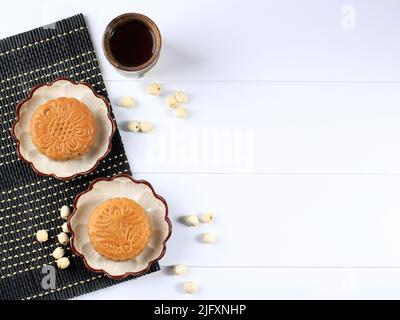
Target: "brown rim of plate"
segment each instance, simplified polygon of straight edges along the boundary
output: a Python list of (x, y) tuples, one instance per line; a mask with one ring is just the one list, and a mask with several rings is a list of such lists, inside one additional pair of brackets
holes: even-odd
[[(88, 270), (98, 273), (103, 273), (113, 280), (120, 280), (124, 279), (129, 276), (140, 276), (148, 272), (152, 265), (153, 264), (161, 259), (165, 255), (166, 251), (166, 244), (171, 235), (172, 231), (172, 226), (171, 222), (169, 218), (169, 211), (167, 203), (165, 199), (156, 193), (152, 185), (148, 181), (142, 180), (136, 180), (130, 176), (126, 174), (118, 174), (110, 178), (98, 178), (91, 182), (88, 188), (84, 191), (80, 193), (74, 198), (73, 205), (73, 212), (69, 216), (67, 222), (69, 231), (71, 235), (70, 242), (72, 252), (83, 259), (84, 264)], [(80, 197), (85, 194), (91, 191), (96, 183), (102, 181), (112, 181), (118, 178), (127, 178), (133, 182), (140, 184), (144, 184), (148, 186), (152, 192), (154, 197), (161, 201), (165, 207), (166, 210), (165, 215), (165, 220), (168, 225), (168, 233), (166, 237), (163, 242), (163, 247), (161, 252), (159, 256), (155, 259), (149, 261), (147, 267), (141, 271), (135, 272), (127, 272), (121, 275), (111, 275), (103, 269), (95, 269), (90, 266), (87, 261), (85, 256), (76, 249), (74, 243), (74, 232), (71, 226), (71, 220), (77, 210), (77, 203)]]
[[(29, 164), (36, 174), (40, 176), (50, 176), (60, 180), (70, 180), (75, 178), (78, 176), (87, 174), (91, 172), (96, 169), (102, 160), (111, 152), (112, 148), (112, 139), (114, 135), (116, 130), (116, 126), (115, 121), (111, 116), (111, 106), (109, 102), (105, 97), (100, 95), (96, 93), (90, 84), (83, 82), (77, 82), (68, 78), (60, 77), (49, 83), (39, 84), (33, 87), (29, 93), (28, 97), (24, 99), (17, 104), (16, 111), (16, 116), (12, 126), (11, 134), (13, 138), (16, 142), (16, 149), (19, 159)], [(28, 160), (23, 157), (20, 151), (20, 142), (15, 133), (15, 127), (18, 122), (20, 118), (20, 110), (23, 105), (32, 98), (35, 91), (44, 86), (50, 87), (59, 81), (67, 81), (75, 85), (83, 85), (89, 88), (96, 97), (101, 99), (105, 104), (107, 108), (107, 116), (110, 121), (112, 126), (112, 130), (111, 134), (109, 138), (109, 143), (108, 148), (104, 154), (97, 160), (93, 167), (86, 171), (82, 172), (75, 173), (74, 175), (67, 177), (59, 177), (53, 173), (47, 174), (42, 172), (38, 170), (32, 162)]]
[[(103, 38), (103, 50), (106, 57), (109, 62), (116, 68), (123, 71), (130, 72), (137, 72), (146, 70), (155, 64), (157, 61), (161, 52), (162, 40), (161, 34), (159, 29), (153, 20), (146, 16), (138, 13), (125, 13), (114, 18), (107, 26), (104, 33)], [(110, 39), (112, 34), (116, 29), (119, 25), (130, 20), (138, 20), (144, 23), (150, 30), (154, 36), (155, 45), (155, 49), (153, 54), (150, 59), (141, 65), (132, 67), (127, 66), (122, 64), (116, 60), (111, 51), (110, 44)]]

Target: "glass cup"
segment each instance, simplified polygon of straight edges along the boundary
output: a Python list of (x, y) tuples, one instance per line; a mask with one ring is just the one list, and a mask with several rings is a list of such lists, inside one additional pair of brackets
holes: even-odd
[[(136, 13), (126, 13), (114, 18), (108, 25), (105, 30), (103, 38), (103, 50), (108, 61), (119, 71), (128, 76), (135, 77), (141, 77), (155, 65), (159, 59), (162, 41), (161, 34), (156, 24), (151, 19), (144, 15)], [(139, 22), (146, 26), (152, 35), (153, 43), (153, 50), (147, 61), (139, 65), (131, 66), (125, 65), (118, 60), (112, 50), (111, 45), (111, 40), (114, 34), (120, 27), (125, 25), (130, 22)]]

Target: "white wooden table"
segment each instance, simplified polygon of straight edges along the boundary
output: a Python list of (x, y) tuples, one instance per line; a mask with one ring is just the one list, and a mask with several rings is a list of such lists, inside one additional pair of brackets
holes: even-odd
[[(400, 2), (396, 0), (379, 0), (182, 1), (124, 0), (102, 1), (65, 0), (41, 2), (14, 0), (0, 6), (0, 37), (5, 37), (81, 12), (85, 14), (95, 43), (110, 96), (115, 102), (120, 96), (131, 95), (138, 100), (137, 108), (129, 110), (113, 107), (120, 126), (127, 120), (148, 120), (158, 127), (153, 134), (143, 135), (120, 131), (136, 178), (148, 179), (169, 202), (174, 229), (162, 266), (180, 263), (188, 264), (188, 273), (180, 278), (161, 272), (87, 295), (83, 299), (290, 298), (400, 298)], [(125, 79), (108, 65), (101, 49), (102, 32), (111, 19), (123, 12), (139, 12), (148, 15), (160, 26), (164, 41), (161, 58), (156, 68), (142, 80)], [(149, 82), (160, 82), (165, 91), (184, 90), (190, 94), (190, 118), (183, 120), (174, 118), (162, 99), (147, 95), (145, 88)], [(217, 215), (215, 223), (191, 229), (176, 222), (179, 216), (211, 210)], [(195, 280), (201, 287), (195, 296), (183, 295), (180, 285), (186, 280)], [(196, 239), (204, 231), (218, 234), (219, 242), (214, 245), (201, 244)]]

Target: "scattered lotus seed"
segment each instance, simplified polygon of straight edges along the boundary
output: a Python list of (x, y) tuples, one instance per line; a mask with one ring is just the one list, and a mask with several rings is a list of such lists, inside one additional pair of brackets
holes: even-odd
[(57, 248), (53, 251), (52, 255), (56, 260), (60, 259), (64, 256), (65, 252), (65, 250), (63, 248), (59, 247)]
[(204, 233), (202, 236), (202, 239), (204, 243), (215, 243), (217, 241), (217, 237), (213, 234), (208, 233)]
[(203, 213), (200, 217), (200, 221), (204, 223), (212, 223), (214, 219), (214, 217), (213, 213), (209, 212), (205, 212), (207, 213)]
[(66, 221), (62, 226), (62, 231), (65, 233), (69, 233), (70, 231), (68, 225), (68, 224)]
[(160, 84), (152, 83), (154, 84), (149, 84), (147, 88), (148, 93), (151, 95), (160, 95), (161, 91), (161, 87)]
[(41, 243), (46, 242), (48, 239), (48, 232), (45, 230), (39, 230), (38, 232), (37, 230), (36, 236), (37, 240)]
[(62, 207), (60, 211), (60, 214), (61, 218), (66, 219), (67, 219), (71, 211), (69, 207), (70, 206), (65, 205), (63, 206)]
[(188, 101), (188, 97), (185, 92), (181, 91), (177, 91), (175, 94), (175, 96), (176, 100), (180, 103), (184, 103)]
[(182, 106), (178, 107), (175, 111), (175, 116), (179, 118), (186, 118), (188, 114), (188, 110), (185, 107)]
[(166, 98), (167, 104), (170, 108), (177, 108), (179, 103), (178, 102), (176, 98), (174, 98), (176, 97), (171, 95)]
[(70, 261), (67, 257), (63, 257), (59, 259), (56, 262), (58, 268), (61, 269), (65, 269), (70, 265)]
[(145, 132), (143, 133), (148, 133), (152, 131), (153, 131), (153, 125), (151, 123), (144, 121), (142, 122), (140, 122), (140, 131)]
[(128, 129), (133, 132), (139, 132), (140, 130), (140, 123), (137, 121), (130, 121), (127, 126), (128, 126)]
[(64, 245), (68, 244), (70, 239), (69, 240), (69, 236), (65, 233), (63, 232), (57, 235), (58, 241), (60, 244)]
[(135, 101), (133, 97), (127, 96), (126, 97), (122, 97), (119, 102), (119, 105), (125, 108), (134, 107), (135, 105)]
[(184, 219), (185, 223), (189, 226), (197, 226), (199, 224), (199, 220), (197, 216), (193, 215), (189, 215), (191, 216), (186, 216)]
[(182, 275), (186, 273), (186, 266), (181, 264), (173, 266), (172, 270), (174, 275)]
[(191, 281), (188, 281), (184, 283), (184, 289), (185, 293), (189, 294), (193, 294), (193, 293), (197, 292), (198, 288), (198, 286), (195, 282)]

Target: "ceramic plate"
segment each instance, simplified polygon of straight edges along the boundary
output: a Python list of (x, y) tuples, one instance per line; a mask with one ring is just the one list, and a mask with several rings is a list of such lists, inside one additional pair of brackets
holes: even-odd
[[(110, 105), (105, 98), (95, 93), (89, 84), (77, 82), (64, 78), (59, 78), (51, 83), (39, 85), (32, 89), (28, 97), (18, 104), (16, 112), (16, 119), (14, 123), (12, 132), (17, 144), (17, 152), (21, 160), (30, 164), (34, 171), (41, 175), (52, 176), (59, 179), (66, 180), (76, 177), (77, 175), (86, 174), (94, 170), (100, 162), (111, 150), (111, 140), (114, 134), (116, 126), (110, 114)], [(40, 153), (33, 143), (30, 134), (30, 123), (32, 115), (36, 109), (48, 101), (61, 97), (72, 97), (77, 99), (84, 103), (91, 111), (94, 117), (96, 126), (96, 141), (87, 154), (78, 159), (73, 159), (65, 161), (59, 161), (51, 159)]]
[[(75, 198), (74, 205), (74, 210), (67, 221), (72, 235), (71, 240), (71, 246), (74, 253), (82, 257), (87, 268), (94, 272), (101, 272), (107, 274), (110, 278), (117, 279), (122, 279), (131, 275), (141, 275), (148, 271), (151, 265), (163, 257), (166, 250), (166, 243), (171, 234), (171, 223), (168, 217), (168, 209), (166, 201), (156, 193), (150, 183), (142, 180), (138, 181), (124, 174), (120, 174), (110, 179), (101, 178), (96, 180), (89, 186), (88, 190), (80, 194)], [(114, 261), (101, 256), (94, 248), (90, 240), (88, 230), (88, 225), (89, 219), (94, 209), (102, 203), (113, 198), (127, 198), (135, 201), (145, 210), (148, 215), (151, 227), (151, 237), (145, 249), (135, 258), (127, 261)]]

